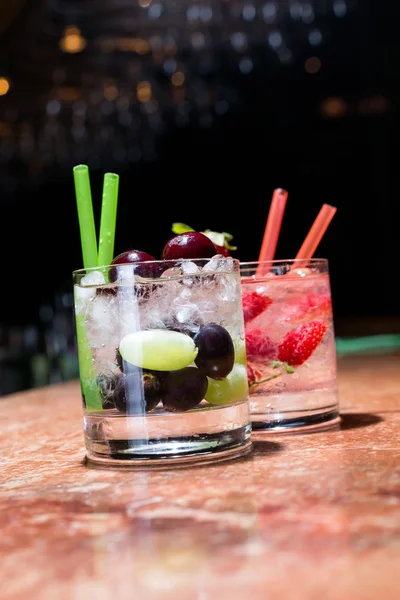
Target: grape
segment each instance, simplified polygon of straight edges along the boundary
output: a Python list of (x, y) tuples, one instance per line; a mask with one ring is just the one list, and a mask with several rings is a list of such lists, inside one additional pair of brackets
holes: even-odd
[(115, 353), (115, 360), (117, 365), (121, 371), (121, 372), (125, 372), (125, 362), (123, 359), (119, 350), (119, 348), (116, 348)]
[(110, 287), (102, 286), (104, 287), (97, 287), (96, 290), (96, 296), (101, 296), (105, 297), (116, 296), (118, 291), (118, 286)]
[(190, 410), (197, 406), (203, 399), (207, 390), (208, 382), (206, 375), (201, 371), (195, 367), (187, 367), (177, 371), (172, 371), (168, 374), (164, 384), (164, 389), (162, 399), (164, 409), (170, 412), (177, 412)]
[(223, 327), (215, 323), (210, 323), (201, 327), (199, 331), (194, 337), (194, 341), (198, 349), (198, 353), (195, 362), (198, 367), (204, 371), (207, 376), (217, 380), (225, 378), (231, 371), (233, 367), (235, 355), (233, 341), (228, 331)]
[[(113, 265), (134, 264), (140, 262), (156, 261), (156, 259), (152, 256), (144, 252), (136, 250), (130, 250), (120, 254), (114, 258), (111, 264)], [(149, 262), (149, 264), (139, 264), (134, 270), (135, 274), (145, 278), (159, 278), (162, 272), (162, 267), (156, 262)], [(115, 267), (110, 269), (109, 275), (110, 283), (118, 280), (118, 266)]]
[(165, 245), (162, 252), (162, 260), (190, 259), (205, 258), (210, 258), (218, 254), (216, 247), (208, 237), (201, 233), (197, 232), (186, 232), (172, 237)]
[(96, 377), (96, 382), (99, 388), (101, 394), (102, 400), (103, 409), (110, 409), (114, 408), (114, 397), (115, 391), (120, 384), (121, 375), (111, 374), (112, 375), (101, 374)]
[(116, 389), (114, 395), (114, 403), (116, 408), (121, 412), (131, 414), (142, 414), (150, 411), (154, 409), (160, 401), (161, 397), (162, 380), (154, 373), (137, 368), (135, 368), (132, 372), (127, 375), (120, 378), (120, 383)]
[(120, 342), (119, 350), (124, 360), (132, 364), (146, 369), (158, 371), (170, 371), (182, 369), (194, 361), (198, 351), (193, 340), (189, 336), (179, 332), (161, 329), (153, 329), (151, 330), (137, 331), (126, 335)]
[(244, 400), (248, 397), (248, 387), (247, 370), (245, 366), (240, 364), (235, 364), (230, 374), (225, 379), (217, 381), (212, 379), (208, 379), (208, 388), (204, 398), (211, 404), (220, 405), (228, 404)]
[(235, 356), (235, 362), (241, 364), (246, 365), (246, 348), (245, 341), (242, 337), (238, 337), (233, 340)]

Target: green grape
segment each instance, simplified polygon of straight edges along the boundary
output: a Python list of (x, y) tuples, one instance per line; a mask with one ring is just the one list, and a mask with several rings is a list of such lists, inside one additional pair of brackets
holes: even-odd
[(196, 357), (198, 351), (192, 338), (185, 334), (175, 331), (159, 329), (138, 331), (128, 334), (121, 340), (119, 348), (120, 353), (124, 360), (132, 364), (145, 369), (160, 371), (171, 371), (181, 369), (191, 364)]
[(204, 398), (211, 404), (220, 405), (237, 402), (246, 399), (248, 395), (248, 387), (247, 370), (245, 366), (241, 364), (235, 364), (229, 375), (224, 380), (215, 380), (208, 378), (208, 388)]
[(246, 351), (245, 340), (239, 337), (238, 337), (234, 339), (233, 340), (235, 355), (235, 363), (239, 363), (245, 366), (246, 366)]

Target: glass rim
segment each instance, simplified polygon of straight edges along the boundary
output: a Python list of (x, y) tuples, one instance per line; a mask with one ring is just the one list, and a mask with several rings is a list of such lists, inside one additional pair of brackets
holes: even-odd
[(306, 259), (298, 258), (300, 259), (293, 258), (291, 259), (276, 259), (260, 261), (250, 261), (244, 262), (240, 261), (240, 268), (245, 267), (250, 268), (254, 266), (261, 265), (267, 265), (269, 266), (274, 265), (278, 266), (286, 264), (290, 264), (293, 265), (301, 263), (304, 264), (305, 267), (309, 265), (315, 266), (319, 264), (328, 264), (328, 258), (314, 258)]
[[(155, 265), (169, 265), (170, 267), (179, 267), (179, 263), (192, 263), (197, 264), (201, 261), (202, 264), (206, 264), (215, 258), (218, 257), (223, 260), (229, 261), (238, 267), (240, 267), (240, 263), (239, 259), (230, 256), (226, 257), (218, 254), (210, 258), (201, 258), (191, 259), (187, 258), (179, 259), (166, 259), (143, 261), (139, 261), (128, 263), (113, 264), (101, 265), (93, 267), (76, 269), (72, 271), (72, 275), (75, 276), (84, 275), (105, 269), (110, 270), (116, 268), (120, 269), (121, 268), (125, 270), (128, 268), (136, 267), (144, 265), (148, 266)], [(235, 271), (213, 270), (205, 272), (205, 275), (216, 274), (224, 272), (232, 273)], [(191, 274), (182, 274), (182, 276), (196, 275), (196, 273)]]

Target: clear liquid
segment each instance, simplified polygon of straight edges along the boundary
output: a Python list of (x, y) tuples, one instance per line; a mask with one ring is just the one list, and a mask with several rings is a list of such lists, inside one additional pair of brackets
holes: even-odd
[[(178, 276), (167, 274), (155, 279), (134, 278), (132, 264), (121, 267), (124, 272), (116, 283), (105, 283), (102, 273), (91, 273), (76, 281), (74, 288), (82, 388), (85, 411), (84, 418), (85, 437), (88, 460), (105, 464), (158, 464), (218, 460), (244, 454), (251, 448), (250, 435), (251, 424), (248, 401), (248, 391), (244, 347), (244, 329), (241, 304), (239, 264), (217, 257), (198, 267), (189, 261), (190, 270)], [(199, 392), (193, 370), (198, 369), (191, 353), (185, 355), (162, 335), (162, 331), (175, 331), (174, 335), (187, 336), (184, 346), (190, 346), (189, 339), (193, 340), (200, 327), (211, 323), (224, 328), (231, 338), (234, 349), (234, 363), (230, 372), (222, 378), (222, 389), (217, 380), (207, 376), (207, 390)], [(149, 352), (142, 345), (142, 355), (122, 359), (121, 341), (132, 334), (150, 331), (156, 332), (154, 345)], [(147, 359), (164, 358), (165, 373), (158, 365), (146, 367), (140, 362), (145, 354)], [(181, 367), (170, 366), (172, 361), (185, 356)], [(179, 372), (188, 379), (168, 377)], [(140, 338), (136, 338), (136, 348), (140, 347)]]
[(227, 406), (211, 407), (205, 403), (197, 409), (181, 413), (167, 413), (160, 408), (145, 415), (124, 415), (114, 409), (97, 412), (86, 412), (84, 418), (85, 439), (89, 459), (95, 462), (119, 462), (123, 464), (133, 459), (144, 464), (158, 465), (166, 459), (171, 459), (175, 462), (188, 462), (194, 458), (201, 461), (215, 461), (233, 456), (238, 452), (243, 453), (251, 448), (250, 437), (251, 430), (248, 401)]
[(268, 308), (246, 325), (246, 332), (260, 330), (277, 348), (288, 333), (300, 326), (315, 321), (322, 321), (328, 326), (322, 340), (308, 359), (301, 366), (294, 366), (294, 373), (287, 373), (284, 368), (277, 369), (272, 367), (270, 359), (248, 358), (248, 363), (255, 371), (257, 381), (268, 380), (257, 385), (250, 386), (250, 410), (254, 429), (267, 429), (276, 430), (315, 427), (319, 424), (325, 426), (327, 422), (337, 422), (338, 412), (336, 353), (329, 278), (327, 274), (311, 274), (303, 278), (289, 275), (242, 280), (242, 293), (257, 292), (270, 298), (272, 302)]

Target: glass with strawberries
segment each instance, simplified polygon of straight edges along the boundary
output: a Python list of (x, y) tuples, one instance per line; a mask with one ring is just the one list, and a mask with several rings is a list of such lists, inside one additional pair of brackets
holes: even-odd
[(241, 263), (242, 300), (244, 313), (247, 367), (253, 430), (264, 429), (278, 431), (318, 429), (322, 426), (333, 425), (339, 421), (335, 342), (328, 260), (313, 258), (308, 260), (282, 260), (259, 262)]

